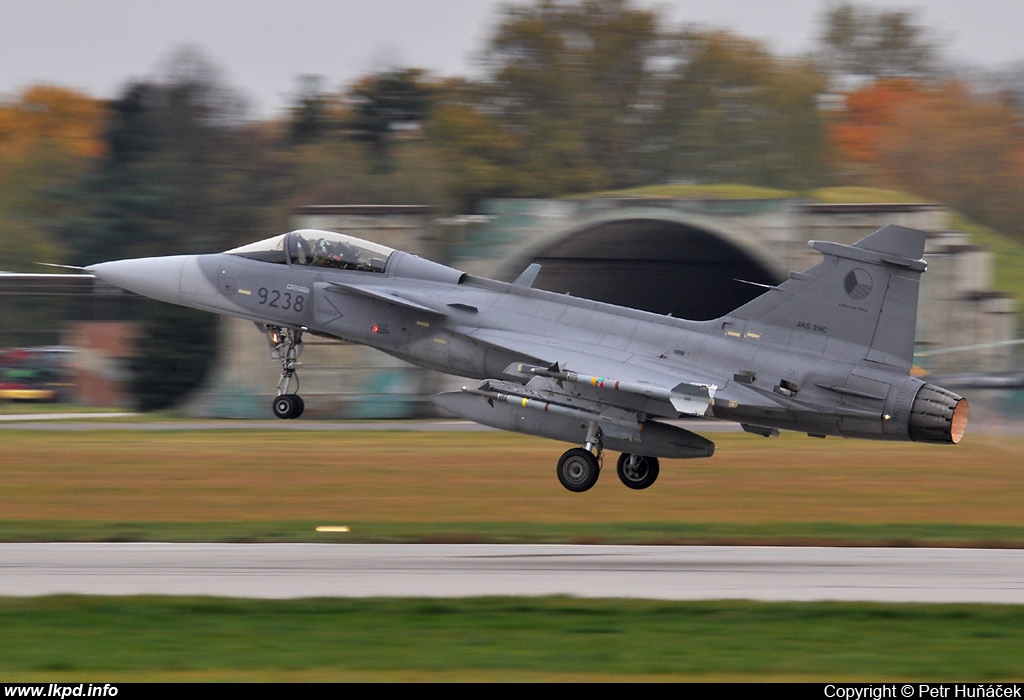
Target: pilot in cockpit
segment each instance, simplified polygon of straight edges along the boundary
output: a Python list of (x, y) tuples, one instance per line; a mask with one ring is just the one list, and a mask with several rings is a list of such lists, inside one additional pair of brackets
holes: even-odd
[(358, 265), (358, 252), (353, 246), (341, 241), (331, 242), (324, 238), (320, 238), (315, 245), (313, 259), (313, 266), (356, 269)]

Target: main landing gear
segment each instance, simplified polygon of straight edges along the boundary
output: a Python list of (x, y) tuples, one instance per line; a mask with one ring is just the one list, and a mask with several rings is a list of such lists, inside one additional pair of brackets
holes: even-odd
[[(297, 371), (300, 364), (298, 360), (303, 348), (302, 329), (271, 326), (266, 326), (266, 332), (271, 351), (271, 358), (281, 362), (281, 376), (277, 386), (278, 396), (273, 400), (272, 408), (275, 415), (282, 419), (296, 419), (304, 412), (304, 401), (297, 393), (299, 385)], [(296, 393), (291, 392), (293, 380)]]
[(618, 458), (617, 469), (618, 475), (623, 484), (632, 489), (639, 490), (647, 488), (653, 484), (659, 475), (660, 469), (659, 459), (652, 457), (624, 453)]
[(600, 466), (598, 458), (589, 449), (581, 448), (572, 448), (564, 453), (557, 463), (557, 476), (562, 485), (567, 489), (574, 492), (584, 492), (595, 485), (600, 474)]
[[(559, 459), (556, 470), (559, 481), (568, 490), (574, 492), (585, 492), (596, 484), (600, 474), (603, 453), (600, 429), (593, 425), (588, 432), (586, 446), (568, 450)], [(618, 475), (623, 484), (632, 489), (639, 490), (648, 488), (655, 482), (660, 472), (659, 460), (655, 457), (624, 453), (618, 458), (617, 469)]]

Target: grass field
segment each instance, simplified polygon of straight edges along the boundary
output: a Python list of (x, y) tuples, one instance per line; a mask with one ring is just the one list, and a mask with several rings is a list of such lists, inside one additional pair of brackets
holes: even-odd
[(348, 600), (253, 601), (186, 598), (53, 598), (0, 600), (0, 680), (57, 682), (192, 681), (765, 681), (1018, 681), (1024, 674), (1024, 609), (1018, 606), (891, 606), (868, 604), (794, 604), (578, 600), (574, 599)]
[[(81, 540), (596, 542), (1024, 546), (1024, 438), (971, 435), (956, 447), (717, 433), (718, 452), (710, 460), (664, 461), (658, 484), (643, 493), (623, 488), (610, 468), (587, 494), (567, 493), (555, 479), (554, 464), (564, 445), (500, 432), (445, 433), (254, 430), (3, 430), (0, 466), (0, 538), (8, 541)], [(0, 600), (0, 681), (80, 681), (580, 680), (1019, 680), (1024, 673), (1024, 608), (1017, 606), (709, 603), (552, 599), (247, 601), (182, 598), (44, 597)], [(313, 529), (320, 524), (348, 525), (350, 533), (323, 535)]]
[(311, 432), (258, 430), (147, 431), (143, 430), (34, 431), (2, 430), (0, 540), (140, 539), (144, 540), (319, 541), (329, 537), (313, 531), (318, 524), (339, 524), (352, 528), (340, 541), (503, 541), (926, 544), (1024, 546), (1024, 437), (970, 436), (958, 447), (816, 439), (791, 434), (769, 439), (747, 434), (716, 433), (717, 452), (710, 460), (665, 460), (659, 482), (644, 492), (631, 491), (618, 482), (612, 461), (596, 487), (583, 495), (566, 492), (555, 479), (554, 466), (563, 444), (500, 432)]

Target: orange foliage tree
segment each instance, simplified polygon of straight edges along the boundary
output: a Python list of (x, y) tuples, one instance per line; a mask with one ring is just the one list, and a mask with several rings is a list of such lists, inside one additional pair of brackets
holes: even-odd
[(106, 126), (106, 110), (103, 102), (66, 88), (44, 85), (27, 88), (17, 99), (0, 103), (0, 269), (30, 271), (34, 260), (63, 261), (63, 251), (51, 234), (56, 223), (73, 205), (67, 198), (55, 196), (55, 192), (72, 190), (91, 162), (104, 151), (103, 133)]
[(48, 85), (39, 85), (26, 89), (19, 99), (0, 105), (0, 152), (7, 158), (16, 158), (42, 146), (53, 146), (63, 149), (76, 156), (95, 157), (103, 154), (103, 130), (105, 126), (105, 109), (101, 101), (70, 89)]
[(859, 184), (905, 189), (946, 203), (996, 228), (1024, 238), (1024, 210), (1020, 184), (1024, 179), (1024, 138), (1018, 109), (998, 95), (973, 93), (959, 81), (928, 85), (904, 79), (883, 80), (848, 94), (829, 131), (842, 161), (840, 171), (859, 178)]
[(902, 106), (921, 98), (924, 88), (918, 82), (904, 78), (893, 78), (879, 81), (845, 95), (843, 108), (829, 125), (829, 132), (837, 152), (846, 164), (877, 166), (880, 157), (879, 144), (897, 121), (899, 112)]

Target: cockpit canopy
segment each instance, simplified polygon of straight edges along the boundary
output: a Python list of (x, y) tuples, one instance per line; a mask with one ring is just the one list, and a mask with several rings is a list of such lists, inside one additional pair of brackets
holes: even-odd
[(370, 272), (383, 273), (388, 259), (394, 250), (390, 248), (354, 237), (334, 232), (308, 229), (303, 229), (280, 235), (226, 251), (226, 253), (271, 263), (356, 270)]

